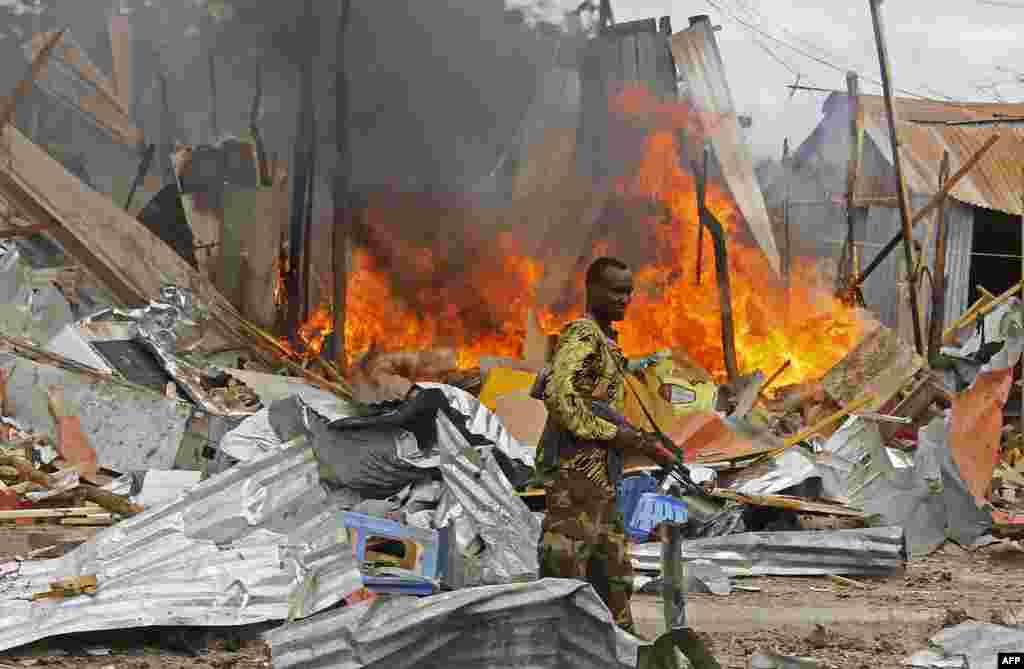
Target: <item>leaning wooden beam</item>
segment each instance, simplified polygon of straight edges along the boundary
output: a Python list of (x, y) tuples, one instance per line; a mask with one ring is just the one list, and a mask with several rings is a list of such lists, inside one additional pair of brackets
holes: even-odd
[[(937, 209), (936, 222), (936, 239), (934, 269), (932, 284), (932, 306), (929, 327), (929, 344), (928, 348), (929, 360), (940, 354), (942, 335), (942, 327), (944, 319), (946, 286), (945, 269), (947, 246), (947, 230), (945, 221), (944, 198)], [(944, 150), (939, 172), (939, 188), (948, 180), (949, 170), (949, 152)]]
[[(936, 209), (942, 200), (947, 197), (960, 180), (965, 177), (999, 139), (1000, 135), (993, 135), (985, 143), (955, 174), (946, 181), (925, 207), (914, 214), (911, 224), (915, 225)], [(859, 275), (852, 287), (860, 286), (885, 259), (903, 238), (902, 232), (891, 239), (875, 257), (865, 270)]]
[(901, 154), (893, 102), (889, 58), (885, 39), (880, 7), (882, 0), (869, 0), (873, 22), (883, 87), (883, 93), (888, 122), (894, 171), (896, 179), (908, 282), (910, 293), (910, 303), (915, 347), (919, 355), (924, 355), (925, 351), (918, 300), (916, 265), (913, 248), (913, 224), (907, 186), (903, 175)]
[(954, 334), (970, 322), (987, 314), (1003, 303), (1007, 301), (1024, 287), (1024, 281), (1017, 283), (999, 296), (992, 300), (983, 303), (980, 301), (952, 324), (947, 329), (943, 331), (943, 343), (950, 343)]
[(849, 122), (849, 152), (847, 165), (846, 202), (847, 238), (841, 252), (839, 274), (844, 284), (855, 275), (854, 263), (855, 223), (856, 219), (855, 202), (857, 184), (860, 170), (863, 137), (861, 111), (859, 100), (858, 77), (855, 72), (847, 72), (848, 103), (850, 115)]

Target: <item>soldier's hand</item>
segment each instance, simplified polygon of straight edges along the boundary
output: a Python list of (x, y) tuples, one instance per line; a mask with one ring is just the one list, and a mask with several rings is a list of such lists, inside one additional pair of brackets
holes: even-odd
[(645, 433), (628, 426), (620, 426), (616, 435), (610, 442), (611, 447), (625, 451), (646, 452), (646, 438)]

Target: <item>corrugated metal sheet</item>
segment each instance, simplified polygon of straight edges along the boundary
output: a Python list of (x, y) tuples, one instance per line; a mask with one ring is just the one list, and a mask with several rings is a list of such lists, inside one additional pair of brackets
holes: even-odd
[[(1024, 118), (1024, 104), (956, 103), (896, 98), (894, 103), (907, 186), (916, 193), (931, 194), (937, 192), (939, 167), (944, 149), (949, 151), (952, 171), (958, 170), (994, 133), (1002, 138), (951, 191), (952, 196), (961, 202), (1018, 215), (1022, 213), (1020, 159), (1024, 152), (1024, 127), (1019, 123), (988, 123), (981, 125), (948, 125), (968, 121), (998, 120), (997, 114), (1007, 118)], [(835, 93), (826, 101), (822, 132), (815, 131), (795, 155), (800, 163), (826, 143), (845, 147), (848, 133), (848, 104), (846, 94)], [(866, 133), (888, 162), (892, 162), (889, 128), (882, 96), (861, 95), (859, 101), (864, 113)], [(874, 181), (866, 177), (858, 183), (858, 197), (893, 196), (893, 192), (880, 192), (870, 186)]]
[(726, 182), (753, 235), (776, 271), (780, 271), (781, 264), (764, 198), (753, 168), (753, 154), (742, 134), (725, 74), (724, 67), (710, 23), (706, 21), (698, 21), (685, 30), (672, 36), (671, 45), (676, 64), (687, 85), (686, 95), (699, 113), (708, 115), (713, 121), (705, 130), (709, 135)]
[(530, 583), (470, 588), (424, 598), (394, 597), (335, 610), (269, 632), (266, 637), (271, 647), (273, 669), (441, 669), (517, 669), (525, 667), (532, 669), (588, 669), (636, 667), (640, 641), (616, 628), (609, 612), (589, 584), (574, 580), (546, 579)]
[[(0, 650), (59, 634), (165, 625), (238, 625), (312, 615), (362, 587), (355, 559), (337, 523), (344, 504), (321, 488), (313, 450), (299, 443), (290, 448), (208, 479), (170, 503), (120, 522), (60, 559), (20, 563), (16, 574), (0, 580)], [(82, 575), (97, 575), (98, 591), (95, 595), (31, 601), (31, 594), (48, 590), (51, 581)]]
[[(900, 527), (883, 527), (853, 530), (770, 532), (751, 532), (683, 542), (682, 557), (686, 560), (707, 560), (721, 567), (729, 576), (846, 575), (886, 575), (904, 567), (904, 530)], [(661, 571), (661, 543), (630, 545), (634, 568), (644, 571)]]

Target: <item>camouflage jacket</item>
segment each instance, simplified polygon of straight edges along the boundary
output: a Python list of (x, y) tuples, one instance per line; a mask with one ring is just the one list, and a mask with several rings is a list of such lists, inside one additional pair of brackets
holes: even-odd
[[(614, 338), (606, 335), (593, 319), (585, 318), (568, 322), (559, 336), (551, 365), (551, 374), (545, 388), (544, 399), (551, 421), (569, 433), (581, 448), (560, 454), (559, 465), (584, 473), (592, 481), (609, 490), (614, 489), (608, 477), (607, 450), (596, 445), (588, 449), (585, 442), (608, 441), (616, 436), (618, 429), (616, 425), (595, 415), (590, 405), (591, 400), (605, 400), (620, 414), (624, 409), (624, 380), (621, 370), (625, 368), (626, 362), (621, 350)], [(543, 442), (538, 449), (537, 466), (543, 461)]]

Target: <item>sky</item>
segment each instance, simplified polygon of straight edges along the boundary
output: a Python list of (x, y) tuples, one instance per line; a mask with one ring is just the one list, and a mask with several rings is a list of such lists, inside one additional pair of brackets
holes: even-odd
[[(670, 15), (674, 32), (686, 28), (689, 16), (706, 14), (723, 29), (716, 33), (730, 87), (739, 114), (751, 115), (754, 123), (747, 134), (757, 157), (781, 157), (783, 138), (788, 137), (793, 148), (805, 138), (821, 118), (821, 106), (827, 94), (798, 91), (791, 97), (787, 85), (795, 83), (799, 73), (800, 85), (845, 90), (845, 71), (850, 68), (859, 72), (862, 93), (880, 93), (882, 88), (868, 80), (881, 80), (868, 0), (611, 0), (616, 22)], [(925, 97), (963, 101), (998, 101), (997, 93), (1007, 102), (1024, 102), (1024, 0), (890, 0), (880, 5), (894, 86)], [(815, 61), (805, 53), (836, 66), (838, 70)], [(740, 24), (739, 20), (757, 28), (762, 34)], [(978, 88), (997, 83), (995, 91)], [(549, 6), (557, 0), (540, 0)]]

